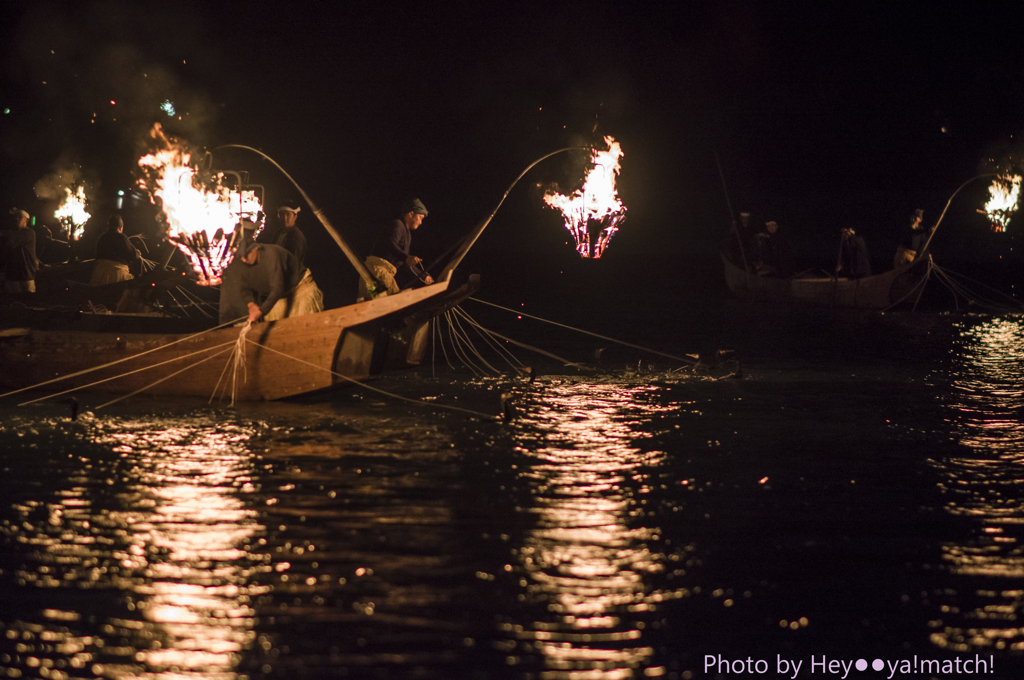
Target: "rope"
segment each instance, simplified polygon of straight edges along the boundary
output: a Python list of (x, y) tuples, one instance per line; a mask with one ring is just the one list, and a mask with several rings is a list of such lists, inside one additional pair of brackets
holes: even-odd
[(247, 320), (246, 324), (241, 330), (237, 339), (233, 354), (234, 361), (233, 365), (231, 406), (234, 406), (237, 392), (237, 387), (238, 375), (241, 370), (243, 376), (243, 382), (247, 381), (247, 372), (245, 362), (246, 355), (245, 346), (247, 335), (252, 325), (251, 321)]
[(456, 307), (452, 310), (466, 319), (485, 340), (515, 371), (521, 372), (525, 367), (510, 351), (492, 337), (490, 331), (481, 325), (460, 307)]
[(928, 265), (925, 274), (919, 282), (905, 295), (895, 302), (879, 311), (884, 313), (896, 307), (904, 302), (912, 295), (918, 292), (918, 298), (915, 302), (914, 308), (915, 310), (920, 297), (920, 293), (929, 280), (933, 266), (933, 262), (929, 259)]
[[(51, 395), (49, 395), (21, 403), (19, 406), (24, 406), (67, 394), (77, 390), (81, 390), (147, 370), (167, 364), (181, 359), (185, 359), (211, 350), (225, 347), (229, 345), (235, 344), (235, 340), (219, 345), (209, 347), (190, 353), (186, 355), (172, 358), (159, 363), (146, 366), (124, 373), (110, 377), (85, 385), (79, 386)], [(112, 362), (112, 364), (121, 362)]]
[[(680, 357), (612, 338), (588, 331), (548, 320), (482, 300), (475, 297), (470, 297), (468, 299), (506, 311), (540, 321), (571, 330), (604, 340), (643, 351), (649, 352), (660, 356), (691, 365), (697, 362), (692, 357)], [(573, 362), (568, 362), (571, 366)]]
[(140, 393), (151, 388), (156, 385), (180, 374), (216, 357), (226, 353), (231, 350), (226, 349), (196, 362), (186, 367), (157, 380), (135, 391), (105, 403), (93, 409), (96, 411)]
[[(997, 311), (1012, 312), (1020, 312), (1022, 306), (1020, 302), (1013, 297), (987, 285), (964, 275), (948, 271), (935, 265), (934, 270), (941, 281), (955, 296), (958, 294), (964, 297), (968, 302)], [(953, 279), (954, 275), (987, 289), (1005, 299), (1007, 303), (1001, 303), (991, 299), (983, 299), (961, 283)]]
[(285, 357), (327, 372), (334, 376), (339, 377), (356, 385), (394, 399), (419, 405), (461, 412), (491, 420), (495, 420), (497, 416), (459, 407), (442, 404), (436, 404), (406, 397), (385, 391), (331, 370), (285, 353), (249, 339), (248, 342), (252, 344)]
[(37, 384), (0, 394), (1, 399), (9, 396), (64, 380), (80, 376), (140, 357), (184, 341), (199, 337), (209, 332), (233, 325), (247, 317), (236, 319), (195, 334), (185, 337), (140, 353), (98, 366), (48, 380)]
[(459, 330), (462, 334), (467, 345), (473, 352), (480, 363), (487, 367), (492, 373), (500, 375), (501, 372), (493, 367), (490, 363), (486, 361), (480, 352), (476, 348), (468, 334), (462, 326), (457, 314), (453, 313), (449, 319), (449, 322), (457, 325)]

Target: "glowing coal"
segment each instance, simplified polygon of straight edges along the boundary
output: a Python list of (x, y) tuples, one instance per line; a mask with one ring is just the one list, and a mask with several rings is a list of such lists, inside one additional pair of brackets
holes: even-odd
[[(562, 213), (566, 228), (574, 237), (577, 252), (584, 258), (600, 258), (612, 237), (625, 217), (626, 208), (617, 195), (616, 178), (620, 171), (619, 159), (623, 156), (620, 144), (607, 135), (604, 140), (608, 146), (607, 150), (592, 149), (589, 169), (582, 187), (573, 194), (566, 196), (550, 190), (544, 195), (544, 201), (550, 207), (557, 209)], [(591, 225), (600, 229), (592, 244)]]

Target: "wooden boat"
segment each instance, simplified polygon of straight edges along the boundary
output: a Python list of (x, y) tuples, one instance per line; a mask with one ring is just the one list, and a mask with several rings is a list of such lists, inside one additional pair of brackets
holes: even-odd
[[(143, 390), (148, 394), (182, 397), (204, 397), (231, 392), (232, 368), (227, 365), (243, 327), (237, 326), (192, 333), (139, 332), (149, 321), (142, 315), (99, 315), (91, 319), (79, 315), (76, 320), (57, 323), (55, 328), (9, 327), (0, 330), (0, 387), (12, 391), (45, 384), (48, 390), (94, 390), (125, 394)], [(472, 294), (480, 286), (475, 276), (462, 286), (449, 290), (451, 275), (434, 284), (318, 313), (252, 325), (246, 335), (244, 361), (237, 374), (235, 398), (241, 400), (274, 400), (309, 393), (368, 378), (390, 367), (415, 365), (423, 358), (428, 338), (428, 321)], [(124, 332), (108, 327), (114, 324), (137, 329)]]
[(759, 276), (734, 263), (722, 252), (726, 281), (730, 290), (741, 299), (753, 301), (854, 309), (883, 310), (902, 304), (916, 304), (927, 280), (931, 264), (930, 256), (920, 258), (884, 273), (857, 279), (837, 277), (809, 277), (779, 278)]

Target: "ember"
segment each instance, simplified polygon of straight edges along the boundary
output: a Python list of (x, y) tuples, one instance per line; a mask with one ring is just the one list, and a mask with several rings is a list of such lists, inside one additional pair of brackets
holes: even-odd
[(137, 161), (146, 175), (138, 184), (161, 209), (169, 238), (188, 257), (201, 283), (215, 283), (231, 260), (233, 247), (238, 239), (236, 228), (244, 217), (262, 227), (263, 216), (261, 202), (254, 191), (243, 189), (240, 183), (229, 187), (225, 173), (200, 173), (187, 144), (165, 136), (157, 123), (150, 132), (159, 148), (153, 153), (144, 156)]
[[(583, 257), (596, 259), (601, 257), (611, 238), (617, 231), (625, 216), (626, 208), (618, 197), (616, 187), (616, 177), (620, 171), (619, 160), (623, 154), (619, 143), (609, 136), (603, 138), (609, 148), (605, 150), (591, 149), (591, 167), (581, 188), (568, 197), (551, 190), (545, 194), (544, 201), (550, 207), (558, 209), (562, 214), (567, 228), (575, 239), (577, 252)], [(595, 242), (591, 242), (590, 225), (601, 226)]]
[(1009, 222), (1016, 210), (1020, 191), (1021, 176), (1017, 175), (998, 176), (989, 188), (990, 198), (985, 205), (984, 211), (990, 219), (993, 231), (998, 233), (1005, 232)]
[(84, 187), (79, 186), (74, 193), (68, 188), (64, 189), (66, 196), (59, 208), (55, 211), (54, 215), (67, 230), (72, 239), (79, 240), (83, 234), (84, 226), (91, 216), (85, 209), (86, 201)]

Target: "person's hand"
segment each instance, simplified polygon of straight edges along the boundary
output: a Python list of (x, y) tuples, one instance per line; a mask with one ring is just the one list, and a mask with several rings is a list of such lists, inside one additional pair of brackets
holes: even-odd
[(262, 316), (262, 312), (259, 307), (253, 302), (249, 302), (247, 306), (248, 306), (249, 315), (248, 316), (248, 322), (251, 323), (256, 322)]
[(409, 255), (406, 259), (406, 264), (412, 267), (418, 264), (422, 261), (421, 258)]
[(430, 275), (426, 273), (424, 280), (427, 285), (430, 285), (434, 283), (434, 281)]

